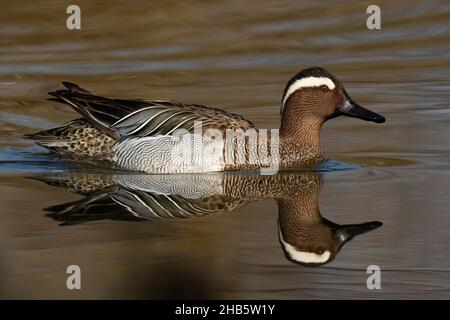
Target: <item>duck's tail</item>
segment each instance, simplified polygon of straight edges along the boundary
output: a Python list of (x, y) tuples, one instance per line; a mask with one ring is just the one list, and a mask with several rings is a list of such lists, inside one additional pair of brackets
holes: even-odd
[[(114, 135), (104, 128), (96, 123), (92, 123), (89, 118), (85, 117), (70, 121), (58, 127), (35, 133), (23, 134), (23, 138), (32, 140), (36, 143), (52, 151), (62, 154), (79, 157), (87, 157), (106, 158), (116, 140)], [(88, 91), (71, 82), (62, 82), (66, 89), (58, 90), (49, 93), (52, 97), (46, 100), (59, 102), (70, 106), (83, 115), (84, 115), (82, 106), (79, 107), (73, 100), (79, 97), (86, 99), (104, 99), (93, 95)]]
[[(83, 125), (87, 122), (80, 119), (70, 121), (64, 124), (59, 127), (46, 130), (35, 133), (29, 133), (22, 135), (23, 138), (33, 140), (37, 143), (44, 146), (48, 147), (54, 144), (60, 144), (61, 140), (59, 137), (63, 136), (69, 127), (74, 127)], [(59, 102), (65, 104), (69, 103), (60, 97), (60, 93), (64, 92), (68, 92), (86, 94), (91, 94), (88, 90), (84, 89), (73, 83), (65, 81), (61, 83), (69, 90), (60, 90), (49, 92), (47, 93), (53, 97), (46, 100)]]
[(83, 118), (79, 118), (68, 122), (58, 127), (36, 133), (24, 134), (24, 138), (33, 140), (37, 144), (46, 148), (51, 151), (75, 157), (94, 157), (98, 159), (107, 159), (112, 149), (112, 147), (116, 141), (114, 139), (100, 131)]

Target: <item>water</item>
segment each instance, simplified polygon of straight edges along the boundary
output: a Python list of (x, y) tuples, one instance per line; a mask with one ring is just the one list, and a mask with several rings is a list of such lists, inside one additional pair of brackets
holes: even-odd
[[(365, 26), (367, 4), (341, 1), (337, 3), (259, 1), (257, 6), (239, 1), (216, 2), (190, 1), (162, 3), (106, 1), (78, 1), (82, 9), (82, 31), (68, 31), (65, 27), (65, 1), (11, 2), (0, 5), (0, 298), (356, 298), (380, 299), (392, 298), (450, 298), (449, 135), (450, 41), (450, 6), (448, 1), (417, 1), (377, 2), (382, 11), (382, 31), (368, 31)], [(259, 177), (239, 175), (232, 191), (213, 189), (230, 177), (219, 174), (173, 178), (147, 177), (110, 170), (99, 165), (63, 161), (20, 137), (24, 134), (47, 128), (77, 117), (68, 107), (46, 101), (46, 92), (60, 88), (60, 81), (73, 81), (98, 94), (121, 98), (153, 98), (205, 104), (240, 113), (262, 128), (278, 128), (281, 92), (288, 79), (302, 68), (320, 64), (336, 74), (356, 101), (386, 116), (387, 123), (379, 125), (348, 118), (335, 119), (326, 124), (321, 137), (330, 160), (319, 173), (288, 173), (260, 183), (269, 187), (260, 194), (238, 193), (240, 183), (254, 183)], [(340, 225), (379, 221), (384, 225), (348, 241), (330, 262), (318, 267), (305, 267), (287, 259), (279, 239), (280, 200), (294, 197), (311, 216), (323, 218)], [(111, 199), (124, 201), (123, 194), (155, 199), (169, 206), (171, 199), (187, 208), (194, 203), (196, 209), (163, 211), (160, 218), (147, 215), (142, 207), (134, 214), (124, 214)], [(71, 291), (66, 289), (66, 268), (73, 263), (82, 268), (82, 291)], [(382, 270), (381, 290), (366, 289), (366, 267), (377, 264)], [(232, 210), (199, 210), (199, 199), (191, 193), (227, 204)], [(89, 206), (91, 198), (100, 197), (100, 206)], [(114, 210), (104, 208), (113, 204)]]

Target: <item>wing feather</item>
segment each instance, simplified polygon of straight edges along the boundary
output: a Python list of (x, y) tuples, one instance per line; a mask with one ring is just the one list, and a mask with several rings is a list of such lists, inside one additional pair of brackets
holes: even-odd
[(187, 105), (166, 101), (130, 99), (112, 99), (96, 96), (72, 83), (63, 82), (67, 89), (48, 93), (56, 98), (51, 98), (51, 100), (68, 104), (83, 116), (90, 123), (103, 132), (116, 139), (131, 136), (146, 136), (171, 134), (177, 129), (193, 130), (195, 121), (201, 121), (204, 129), (210, 128), (225, 129), (229, 128), (242, 129), (254, 128), (253, 124), (239, 115), (221, 110), (198, 105)]

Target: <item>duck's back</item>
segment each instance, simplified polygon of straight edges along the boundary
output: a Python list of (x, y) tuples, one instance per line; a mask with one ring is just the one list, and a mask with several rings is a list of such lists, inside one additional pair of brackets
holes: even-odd
[[(167, 159), (161, 159), (161, 147), (167, 153), (173, 139), (173, 134), (178, 130), (183, 130), (194, 135), (196, 126), (201, 125), (202, 131), (213, 128), (223, 132), (227, 129), (241, 129), (246, 130), (255, 126), (240, 115), (199, 105), (187, 105), (167, 101), (128, 99), (112, 99), (96, 96), (72, 83), (63, 82), (68, 90), (60, 90), (50, 93), (54, 98), (49, 99), (69, 105), (84, 117), (71, 121), (59, 127), (26, 136), (35, 140), (39, 144), (59, 153), (77, 157), (93, 157), (99, 159), (113, 160), (128, 169), (139, 170), (143, 160), (139, 157), (146, 156), (146, 162), (154, 158), (154, 166), (163, 165)], [(169, 172), (167, 168), (162, 168), (163, 172)], [(132, 168), (126, 165), (133, 163)], [(150, 158), (149, 153), (153, 153)]]

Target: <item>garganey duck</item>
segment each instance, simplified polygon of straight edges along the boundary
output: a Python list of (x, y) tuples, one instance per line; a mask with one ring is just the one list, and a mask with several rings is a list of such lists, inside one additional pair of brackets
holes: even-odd
[[(248, 139), (240, 143), (241, 148), (233, 149), (231, 160), (227, 157), (230, 147), (239, 144), (237, 138), (230, 140), (217, 138), (203, 134), (211, 129), (224, 134), (230, 130), (262, 134), (264, 130), (258, 129), (248, 120), (237, 114), (199, 105), (177, 103), (168, 101), (129, 99), (110, 99), (94, 95), (88, 91), (72, 83), (63, 82), (67, 89), (50, 92), (51, 100), (67, 104), (80, 113), (83, 117), (66, 123), (59, 127), (25, 136), (34, 140), (40, 145), (63, 155), (110, 161), (120, 168), (151, 173), (189, 173), (261, 168), (269, 165), (256, 156), (252, 158), (257, 149), (251, 147)], [(265, 140), (268, 146), (278, 146), (277, 149), (271, 149), (270, 156), (277, 161), (277, 169), (286, 170), (296, 169), (323, 161), (324, 155), (320, 141), (320, 129), (327, 120), (343, 115), (380, 123), (385, 121), (384, 117), (360, 106), (353, 101), (337, 78), (323, 68), (313, 67), (299, 72), (286, 84), (281, 103), (281, 123), (277, 143), (272, 135)], [(186, 140), (190, 146), (200, 144), (204, 152), (190, 154), (189, 161), (177, 155), (187, 146)], [(180, 130), (185, 133), (182, 140), (176, 135)], [(201, 131), (196, 131), (197, 123), (201, 124)]]

